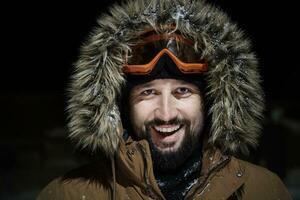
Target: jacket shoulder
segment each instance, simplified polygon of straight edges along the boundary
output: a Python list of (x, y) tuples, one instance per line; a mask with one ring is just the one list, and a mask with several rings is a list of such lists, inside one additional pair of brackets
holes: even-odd
[[(274, 173), (267, 169), (263, 167), (241, 160), (235, 158), (235, 159), (240, 165), (244, 172), (245, 179), (245, 183), (243, 187), (243, 196), (246, 198), (244, 199), (292, 199), (287, 189), (280, 178)], [(258, 194), (259, 198), (257, 196), (254, 196)]]
[(58, 200), (79, 199), (93, 199), (100, 196), (109, 199), (111, 195), (111, 180), (110, 172), (107, 166), (102, 164), (96, 163), (98, 164), (90, 164), (73, 170), (66, 173), (65, 175), (55, 179), (48, 184), (40, 193), (37, 198), (37, 200), (50, 200), (54, 199)]

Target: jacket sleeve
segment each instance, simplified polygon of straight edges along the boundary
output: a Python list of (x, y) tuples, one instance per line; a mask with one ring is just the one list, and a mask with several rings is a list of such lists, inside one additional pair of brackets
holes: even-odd
[(96, 182), (89, 179), (87, 180), (82, 179), (84, 178), (69, 179), (65, 179), (61, 177), (54, 180), (47, 185), (40, 193), (37, 198), (37, 200), (66, 200), (83, 199), (81, 200), (88, 199), (97, 199), (101, 196), (101, 199), (110, 199), (111, 197), (111, 191), (109, 187), (104, 187), (102, 183), (100, 182)]
[(243, 200), (253, 199), (258, 200), (280, 199), (283, 200), (291, 200), (292, 198), (288, 191), (286, 187), (281, 180), (276, 174), (265, 168), (240, 160), (239, 162), (245, 170), (245, 182), (242, 191)]
[(37, 200), (61, 200), (66, 199), (64, 193), (63, 187), (59, 180), (60, 179), (55, 179), (46, 186), (39, 194), (37, 198)]
[(292, 200), (292, 198), (286, 187), (281, 180), (277, 175), (269, 171), (269, 179), (271, 183), (271, 188), (273, 191), (274, 197), (276, 197), (278, 199), (288, 200)]

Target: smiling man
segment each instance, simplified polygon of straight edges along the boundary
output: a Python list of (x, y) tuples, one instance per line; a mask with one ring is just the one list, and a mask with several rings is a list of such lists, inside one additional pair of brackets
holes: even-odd
[(138, 138), (146, 139), (149, 142), (155, 162), (154, 161), (155, 167), (162, 171), (166, 172), (170, 170), (176, 170), (185, 160), (200, 144), (200, 138), (204, 123), (204, 115), (203, 100), (200, 94), (200, 90), (196, 85), (179, 80), (173, 79), (157, 79), (148, 83), (137, 86), (131, 91), (130, 99), (129, 99), (131, 111), (130, 115), (134, 132)]
[(171, 200), (192, 199), (241, 199), (245, 200), (292, 199), (279, 178), (268, 170), (236, 158), (235, 155), (248, 152), (248, 147), (257, 145), (264, 100), (257, 71), (257, 62), (249, 42), (238, 28), (223, 12), (201, 0), (150, 0), (133, 0), (121, 5), (116, 5), (111, 8), (111, 14), (102, 16), (99, 20), (99, 27), (94, 30), (90, 38), (83, 47), (72, 80), (68, 110), (70, 117), (69, 125), (71, 138), (82, 148), (98, 159), (95, 162), (74, 170), (52, 181), (40, 194), (38, 199), (165, 199)]
[(147, 83), (139, 85), (133, 88), (130, 94), (129, 103), (130, 111), (130, 118), (132, 123), (133, 131), (138, 139), (146, 139), (149, 143), (153, 162), (153, 166), (156, 179), (161, 191), (167, 199), (182, 199), (188, 190), (194, 183), (197, 179), (201, 168), (201, 138), (204, 125), (204, 105), (200, 90), (196, 85), (182, 80), (172, 79), (169, 75), (167, 79), (156, 79)]

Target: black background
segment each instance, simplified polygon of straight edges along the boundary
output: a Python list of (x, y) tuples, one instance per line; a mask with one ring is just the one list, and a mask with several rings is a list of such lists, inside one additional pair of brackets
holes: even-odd
[[(80, 45), (84, 42), (89, 33), (96, 24), (96, 19), (113, 2), (107, 1), (103, 1), (96, 3), (75, 3), (69, 4), (51, 3), (47, 3), (8, 5), (4, 7), (4, 11), (8, 7), (3, 17), (4, 25), (1, 29), (4, 34), (2, 38), (2, 55), (4, 54), (1, 70), (1, 87), (5, 90), (64, 90), (71, 70), (72, 63), (76, 61)], [(299, 24), (297, 20), (298, 13), (295, 5), (288, 1), (282, 2), (270, 2), (256, 0), (250, 1), (238, 1), (212, 0), (210, 1), (228, 13), (231, 18), (235, 22), (243, 29), (254, 44), (254, 48), (260, 61), (261, 73), (264, 81), (263, 84), (268, 98), (300, 98), (296, 91), (299, 84), (298, 46), (299, 42), (297, 28)]]
[[(4, 181), (0, 183), (0, 195), (13, 199), (11, 195), (24, 194), (29, 198), (35, 196), (45, 184), (55, 177), (75, 166), (75, 164), (66, 164), (65, 162), (73, 152), (69, 144), (65, 139), (67, 134), (66, 123), (66, 91), (73, 64), (77, 59), (80, 47), (86, 39), (93, 27), (97, 25), (96, 20), (113, 1), (107, 1), (72, 3), (47, 2), (39, 3), (12, 3), (1, 6), (1, 27), (0, 106), (1, 113), (0, 140), (0, 157), (2, 164), (0, 170), (0, 174)], [(209, 0), (227, 13), (250, 38), (260, 63), (263, 88), (266, 94), (266, 107), (263, 131), (264, 135), (261, 139), (261, 145), (250, 157), (253, 162), (264, 166), (275, 172), (289, 185), (295, 185), (295, 180), (290, 181), (289, 177), (293, 170), (300, 168), (299, 152), (300, 126), (299, 86), (300, 81), (299, 60), (299, 12), (295, 3), (290, 0), (277, 2), (256, 0), (240, 1)], [(300, 175), (299, 177), (296, 188), (300, 188)], [(13, 196), (17, 199), (27, 199), (19, 196)], [(31, 181), (34, 176), (37, 180)]]

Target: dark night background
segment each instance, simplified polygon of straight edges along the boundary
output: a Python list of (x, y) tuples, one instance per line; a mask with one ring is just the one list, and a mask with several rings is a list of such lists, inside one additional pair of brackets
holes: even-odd
[[(79, 165), (81, 161), (74, 155), (74, 151), (66, 137), (66, 89), (72, 69), (72, 65), (76, 60), (80, 47), (96, 24), (96, 19), (112, 2), (107, 0), (96, 3), (87, 2), (83, 3), (38, 3), (32, 4), (18, 3), (2, 6), (1, 19), (1, 58), (0, 85), (1, 89), (0, 98), (1, 120), (0, 133), (0, 199), (34, 199), (37, 194), (50, 180)], [(249, 160), (255, 163), (266, 167), (280, 176), (296, 199), (300, 199), (300, 158), (299, 154), (300, 124), (299, 85), (300, 81), (298, 39), (299, 18), (296, 5), (289, 0), (279, 3), (255, 0), (245, 1), (208, 0), (227, 12), (234, 22), (238, 23), (239, 27), (243, 29), (251, 40), (260, 62), (260, 70), (266, 95), (266, 108), (263, 132), (260, 147), (250, 155)]]

